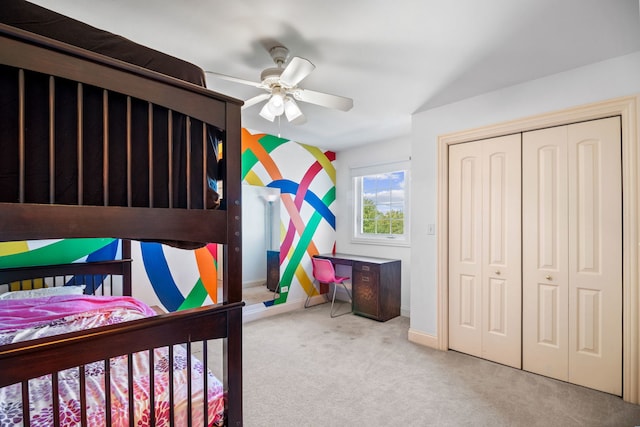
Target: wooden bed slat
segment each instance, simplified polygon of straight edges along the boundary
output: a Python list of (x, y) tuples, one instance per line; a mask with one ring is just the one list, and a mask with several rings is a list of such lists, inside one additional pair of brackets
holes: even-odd
[(80, 399), (80, 420), (83, 427), (87, 426), (87, 410), (86, 405), (87, 407), (86, 388), (86, 373), (84, 365), (79, 366), (79, 377)]
[(78, 196), (77, 194), (78, 205), (84, 205), (83, 199), (84, 189), (83, 185), (84, 179), (83, 154), (83, 108), (83, 85), (79, 82), (77, 85), (77, 171), (78, 175), (77, 182), (77, 188)]
[(173, 182), (174, 178), (173, 165), (173, 111), (169, 109), (168, 114), (168, 173), (168, 186), (169, 204), (169, 208), (173, 208)]
[(111, 373), (110, 362), (107, 358), (104, 361), (104, 376), (105, 404), (105, 414), (106, 416), (105, 423), (108, 427), (112, 425), (111, 418), (111, 407), (112, 409), (111, 400)]
[(103, 90), (103, 178), (103, 200), (104, 206), (109, 206), (109, 125), (108, 127), (109, 119), (109, 93), (107, 90)]
[[(22, 381), (21, 387), (22, 395), (22, 400), (28, 402), (29, 400), (29, 386), (28, 381)], [(22, 411), (23, 413), (23, 422), (25, 427), (30, 425), (30, 410), (28, 405), (23, 405)]]
[(131, 152), (132, 132), (131, 125), (132, 127), (131, 108), (131, 97), (127, 95), (126, 102), (126, 160), (127, 202), (127, 206), (130, 207), (132, 206), (132, 156)]
[(168, 346), (168, 360), (169, 364), (168, 375), (169, 379), (168, 383), (169, 389), (168, 395), (169, 399), (169, 425), (174, 426), (175, 417), (174, 406), (175, 408), (174, 393), (174, 369), (170, 368), (174, 365), (174, 351), (173, 346)]
[(25, 198), (25, 173), (26, 175), (25, 166), (25, 80), (24, 69), (19, 69), (19, 87), (18, 91), (19, 101), (18, 111), (19, 131), (18, 139), (19, 149), (19, 202), (24, 204)]
[(133, 354), (129, 353), (127, 356), (127, 379), (128, 401), (129, 405), (128, 406), (129, 424), (133, 426), (135, 418), (134, 394), (134, 377), (133, 358)]
[[(187, 357), (186, 355), (187, 363), (187, 368), (186, 370), (189, 374), (187, 380), (187, 396), (193, 396), (192, 389), (192, 375), (191, 377), (192, 367), (191, 359), (192, 355), (191, 348), (191, 343), (189, 340), (186, 344)], [(187, 402), (187, 412), (192, 415), (192, 399), (188, 397)], [(188, 419), (188, 427), (192, 427), (192, 421), (190, 416)], [(206, 389), (203, 389), (205, 394), (207, 394)], [(205, 378), (208, 375), (204, 375)]]
[(56, 158), (55, 157), (55, 78), (52, 76), (49, 77), (49, 200), (51, 204), (55, 203), (55, 169), (56, 171), (55, 162)]
[[(53, 372), (51, 375), (52, 397), (52, 408), (60, 408), (59, 395), (60, 397), (59, 388), (59, 377), (58, 372)], [(58, 410), (53, 410), (53, 416), (54, 426), (60, 426), (60, 414)]]
[[(31, 266), (27, 269), (20, 267), (0, 269), (0, 282), (1, 284), (24, 280), (32, 280), (36, 277), (39, 278), (60, 276), (65, 272), (68, 276), (69, 265), (44, 265), (42, 266)], [(88, 263), (79, 263), (74, 266), (74, 273), (80, 275), (122, 275), (127, 268), (130, 268), (131, 261), (130, 256), (130, 250), (127, 256), (123, 248), (123, 259), (111, 261), (99, 261)], [(124, 295), (131, 295), (129, 293)]]
[(148, 177), (149, 181), (148, 190), (149, 207), (152, 208), (154, 207), (154, 193), (153, 189), (154, 181), (154, 171), (153, 164), (154, 166), (153, 155), (153, 104), (148, 102), (148, 119), (147, 123), (148, 131), (148, 162), (149, 166)]
[[(205, 370), (209, 370), (208, 361), (208, 342), (206, 339), (202, 344), (202, 362)], [(203, 379), (203, 390), (208, 390), (209, 385), (208, 382), (208, 376), (204, 374)], [(203, 407), (207, 408), (208, 399), (208, 395), (203, 393)], [(209, 425), (208, 418), (208, 412), (206, 409), (204, 412), (204, 425)]]
[[(213, 211), (177, 209), (158, 209), (118, 207), (50, 205), (16, 204), (0, 203), (0, 240), (5, 241), (50, 238), (73, 238), (106, 236), (115, 235), (122, 238), (139, 239), (148, 239), (155, 234), (154, 240), (199, 242), (206, 236), (208, 242), (227, 243), (227, 230), (216, 225), (226, 221), (227, 212), (219, 210)], [(82, 224), (91, 231), (79, 233), (76, 224)], [(157, 227), (162, 224), (162, 228)]]
[(186, 185), (187, 205), (187, 209), (191, 209), (191, 175), (190, 171), (192, 170), (191, 167), (191, 119), (188, 115), (186, 118), (186, 151), (185, 155), (186, 159)]
[[(149, 369), (149, 394), (150, 392), (149, 401), (151, 402), (155, 402), (155, 372)], [(152, 348), (149, 352), (149, 366), (155, 366), (155, 362), (154, 351)], [(155, 427), (156, 422), (155, 415), (155, 411), (150, 411), (150, 425)]]

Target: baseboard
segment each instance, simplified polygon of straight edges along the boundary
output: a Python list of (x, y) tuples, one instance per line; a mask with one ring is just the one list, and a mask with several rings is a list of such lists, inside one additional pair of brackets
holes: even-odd
[[(271, 316), (296, 310), (303, 308), (306, 298), (304, 299), (292, 301), (288, 300), (286, 303), (273, 305), (268, 307), (261, 303), (243, 307), (243, 323), (249, 322), (266, 318)], [(312, 297), (311, 301), (313, 301)]]
[(252, 287), (261, 286), (265, 285), (266, 281), (266, 279), (258, 279), (260, 280), (247, 281), (243, 282), (242, 287), (243, 289)]
[[(316, 295), (309, 298), (307, 305), (309, 307), (316, 305), (322, 304), (327, 302), (327, 298), (323, 295)], [(306, 297), (305, 300), (302, 300), (304, 306), (306, 301)], [(336, 300), (339, 300), (338, 296), (336, 296)], [(329, 301), (330, 303), (330, 298)], [(349, 300), (344, 300), (347, 301)]]
[(439, 349), (438, 338), (435, 336), (431, 335), (421, 332), (415, 330), (409, 329), (408, 336), (408, 340), (411, 342), (428, 347), (436, 349)]

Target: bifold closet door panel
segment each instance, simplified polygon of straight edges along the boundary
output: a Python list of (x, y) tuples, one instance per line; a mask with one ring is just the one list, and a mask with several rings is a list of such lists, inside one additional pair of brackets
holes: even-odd
[(521, 369), (521, 292), (522, 288), (521, 269), (521, 134), (483, 140), (483, 207), (482, 211), (483, 231), (483, 285), (482, 308), (483, 318), (482, 357), (486, 359)]
[(568, 248), (567, 231), (569, 222), (567, 188), (567, 127), (563, 126), (523, 133), (523, 186), (523, 216), (523, 369), (561, 380), (568, 381)]
[(523, 369), (610, 393), (621, 395), (622, 389), (622, 213), (620, 122), (618, 117), (523, 133), (523, 193), (523, 344)]
[(482, 145), (477, 142), (449, 146), (449, 348), (478, 357), (482, 357), (482, 221)]
[(622, 210), (620, 121), (618, 117), (570, 125), (568, 130), (569, 178), (569, 302), (569, 382), (618, 395), (622, 395)]
[(521, 209), (520, 134), (456, 145), (449, 147), (449, 348), (519, 368), (521, 364)]

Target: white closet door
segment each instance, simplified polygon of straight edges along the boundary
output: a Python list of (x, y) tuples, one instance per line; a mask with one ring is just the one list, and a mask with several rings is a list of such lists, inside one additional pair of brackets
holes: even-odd
[(523, 176), (523, 263), (523, 369), (615, 394), (621, 395), (622, 359), (622, 266), (620, 121), (618, 117), (525, 133), (523, 137)]
[(568, 256), (567, 237), (568, 219), (567, 178), (567, 151), (566, 147), (567, 127), (555, 127), (523, 134), (523, 214), (523, 369), (562, 380), (568, 381)]
[(517, 134), (483, 141), (483, 270), (483, 299), (482, 308), (483, 318), (482, 357), (486, 359), (518, 368), (521, 367), (521, 167), (521, 135)]
[(449, 228), (449, 262), (450, 266), (449, 283), (449, 348), (519, 368), (521, 364), (521, 303), (520, 178), (520, 134), (452, 146), (449, 150)]
[(618, 395), (622, 395), (622, 211), (620, 118), (615, 117), (568, 126), (569, 168), (569, 299), (569, 382)]
[(477, 142), (449, 146), (449, 304), (449, 348), (479, 357), (482, 356), (482, 229), (482, 144)]

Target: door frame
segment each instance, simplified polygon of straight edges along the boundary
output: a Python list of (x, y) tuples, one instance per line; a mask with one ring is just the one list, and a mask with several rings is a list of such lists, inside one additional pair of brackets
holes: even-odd
[(622, 182), (622, 205), (623, 253), (622, 259), (623, 301), (623, 311), (622, 315), (623, 333), (622, 341), (623, 349), (623, 400), (640, 405), (640, 281), (638, 276), (640, 260), (639, 242), (638, 238), (639, 222), (638, 191), (640, 187), (638, 169), (640, 162), (638, 158), (638, 148), (639, 142), (638, 127), (640, 120), (638, 108), (640, 96), (628, 96), (542, 114), (488, 126), (438, 136), (437, 255), (437, 349), (448, 350), (448, 249), (448, 146), (450, 145), (578, 122), (616, 116), (621, 116)]

